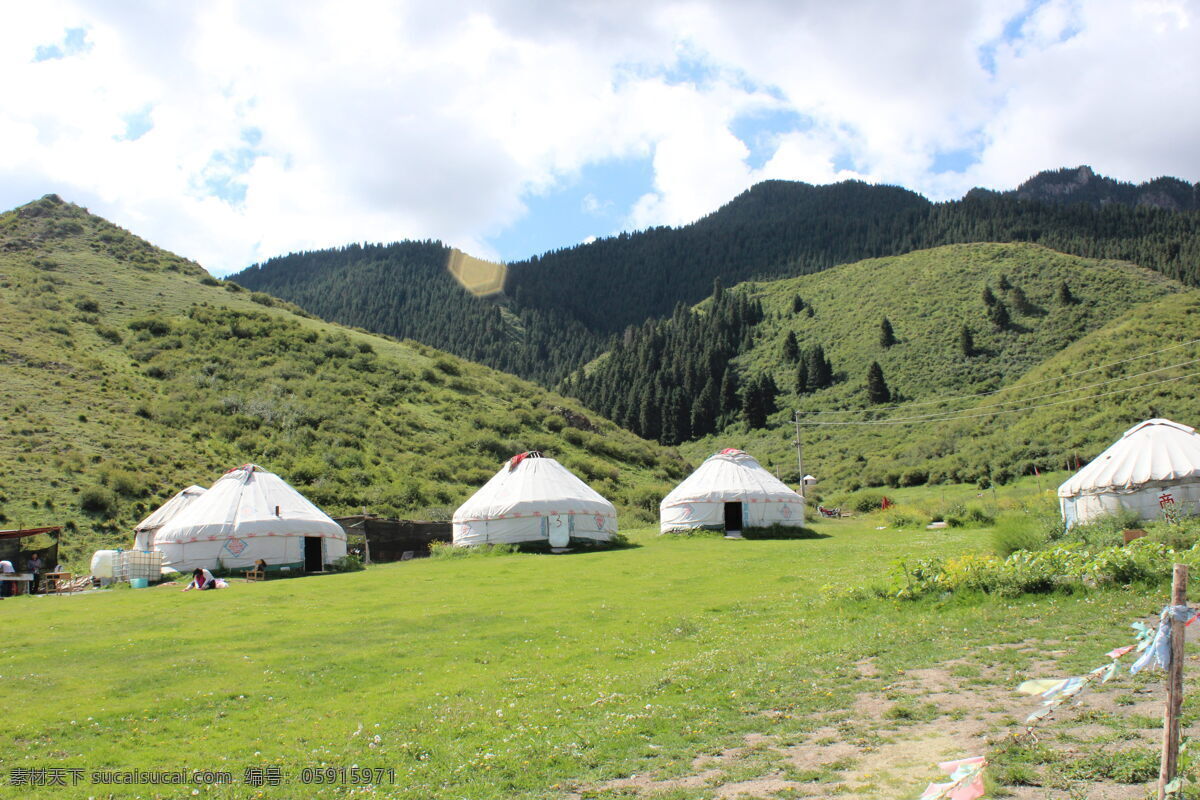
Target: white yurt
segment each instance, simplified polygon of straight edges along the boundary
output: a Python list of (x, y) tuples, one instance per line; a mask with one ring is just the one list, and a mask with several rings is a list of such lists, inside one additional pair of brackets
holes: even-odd
[(1172, 505), (1183, 515), (1200, 514), (1200, 435), (1193, 428), (1165, 419), (1156, 418), (1142, 422), (1126, 431), (1121, 438), (1060, 486), (1058, 492), (1063, 517), (1067, 525), (1090, 522), (1102, 516), (1126, 510), (1136, 511), (1142, 519), (1160, 519), (1164, 505)]
[(203, 487), (192, 485), (182, 490), (166, 502), (135, 527), (135, 538), (134, 549), (140, 551), (148, 551), (154, 549), (155, 536), (158, 530), (178, 514), (206, 491)]
[(155, 549), (164, 553), (164, 564), (185, 573), (199, 567), (214, 569), (238, 569), (252, 566), (257, 559), (263, 559), (269, 566), (314, 572), (346, 554), (346, 536), (342, 527), (304, 497), (280, 477), (251, 463), (229, 471), (206, 491), (159, 529), (155, 537)]
[(479, 490), (453, 514), (453, 543), (457, 545), (548, 543), (552, 548), (565, 548), (571, 543), (586, 544), (607, 543), (617, 531), (617, 513), (612, 504), (555, 460), (533, 451), (514, 456)]
[(804, 498), (762, 467), (757, 460), (744, 451), (730, 448), (711, 456), (694, 472), (666, 496), (660, 504), (660, 531), (664, 533), (699, 529), (733, 531), (776, 525), (799, 527), (804, 525)]

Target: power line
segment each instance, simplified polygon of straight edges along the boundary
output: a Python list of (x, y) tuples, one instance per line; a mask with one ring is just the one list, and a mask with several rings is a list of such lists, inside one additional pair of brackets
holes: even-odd
[(1081, 402), (1124, 393), (1200, 376), (1200, 372), (1195, 372), (1187, 375), (1175, 377), (1140, 385), (1084, 397), (1019, 408), (1005, 409), (975, 414), (956, 414), (930, 419), (911, 418), (892, 420), (857, 421), (800, 422), (799, 425), (812, 426), (870, 426), (911, 424), (917, 421), (937, 422), (967, 419), (1028, 411), (1060, 405)]
[[(955, 414), (992, 408), (998, 408), (1020, 402), (1024, 403), (1095, 388), (1113, 383), (1140, 378), (1160, 372), (1190, 365), (1200, 363), (1200, 358), (1187, 361), (1131, 375), (1118, 377), (1095, 383), (1021, 399), (1017, 399), (989, 405), (977, 406), (956, 411), (946, 411), (914, 416), (891, 418), (889, 422), (913, 421), (941, 417), (950, 414)], [(875, 409), (864, 409), (857, 412), (842, 412), (845, 413), (864, 413)]]
[[(954, 396), (937, 400), (879, 406), (877, 410), (886, 410), (896, 408), (909, 408), (947, 403), (955, 401), (981, 398), (1020, 388), (1022, 389), (1053, 381), (1063, 380), (1099, 370), (1132, 362), (1175, 349), (1199, 343), (1200, 338), (1198, 338), (1118, 361), (1099, 365), (1075, 372), (1027, 383), (1013, 384), (991, 391), (967, 395)], [(809, 412), (818, 415), (863, 413), (858, 410), (832, 410)]]

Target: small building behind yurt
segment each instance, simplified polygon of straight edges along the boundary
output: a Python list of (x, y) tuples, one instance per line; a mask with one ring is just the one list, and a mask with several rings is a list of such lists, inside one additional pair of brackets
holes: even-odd
[(1127, 511), (1136, 512), (1141, 519), (1151, 520), (1161, 518), (1165, 508), (1172, 508), (1181, 515), (1200, 514), (1200, 435), (1191, 427), (1162, 418), (1156, 418), (1142, 422), (1126, 431), (1121, 438), (1060, 486), (1058, 490), (1062, 515), (1068, 527), (1075, 524), (1092, 522), (1103, 516)]
[(180, 491), (161, 506), (135, 527), (135, 538), (134, 549), (140, 551), (148, 551), (154, 549), (155, 536), (160, 528), (172, 519), (206, 491), (203, 487), (192, 485)]
[(802, 527), (804, 523), (804, 498), (762, 467), (756, 459), (744, 451), (730, 448), (713, 455), (666, 496), (660, 504), (660, 531), (664, 533), (702, 529), (736, 533), (748, 528), (762, 528), (774, 526)]
[(346, 555), (346, 534), (340, 525), (319, 509), (281, 478), (251, 463), (229, 471), (158, 530), (155, 536), (155, 549), (163, 552), (165, 565), (185, 573), (199, 567), (211, 569), (237, 569), (249, 567), (262, 558), (270, 568), (315, 572)]
[(454, 513), (452, 521), (453, 543), (459, 546), (498, 544), (537, 545), (543, 543), (555, 549), (573, 545), (607, 544), (617, 532), (617, 515), (615, 506), (555, 460), (533, 450), (513, 457), (481, 488)]

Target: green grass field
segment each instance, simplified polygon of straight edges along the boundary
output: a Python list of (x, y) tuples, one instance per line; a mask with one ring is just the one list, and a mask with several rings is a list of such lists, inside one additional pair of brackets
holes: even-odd
[[(129, 797), (368, 796), (406, 798), (710, 797), (748, 780), (752, 797), (915, 797), (936, 774), (935, 760), (978, 754), (961, 748), (1002, 750), (995, 773), (1019, 784), (1116, 786), (1106, 797), (1140, 797), (1152, 748), (1134, 742), (1147, 715), (1111, 713), (1110, 728), (1089, 717), (1089, 732), (1051, 726), (1037, 749), (1002, 744), (1036, 703), (1011, 691), (1023, 678), (1075, 674), (1103, 663), (1106, 649), (1131, 641), (1127, 624), (1162, 607), (1166, 592), (1119, 590), (1010, 599), (964, 598), (904, 603), (848, 597), (846, 589), (884, 582), (893, 559), (988, 550), (990, 535), (983, 529), (893, 530), (882, 513), (813, 523), (820, 539), (731, 542), (715, 536), (664, 538), (647, 529), (632, 532), (635, 548), (584, 554), (428, 560), (376, 566), (364, 572), (247, 584), (205, 594), (158, 588), (3, 601), (5, 643), (0, 659), (7, 709), (0, 731), (0, 781), (9, 782), (14, 769), (82, 768), (76, 788), (0, 788), (0, 796)], [(231, 786), (96, 786), (91, 773), (104, 769), (230, 772)], [(1118, 766), (1063, 767), (1080, 734), (1119, 745)], [(331, 784), (300, 784), (310, 768), (386, 768), (396, 775), (367, 786), (350, 773)], [(242, 783), (247, 767), (281, 767), (285, 785), (259, 789)], [(1115, 695), (1159, 690), (1156, 676), (1113, 681)]]

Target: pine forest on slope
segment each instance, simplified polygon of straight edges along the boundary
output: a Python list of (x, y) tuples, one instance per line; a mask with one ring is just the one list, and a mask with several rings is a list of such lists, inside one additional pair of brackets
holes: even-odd
[(233, 276), (241, 284), (295, 302), (323, 318), (445, 348), (461, 356), (552, 385), (611, 346), (614, 337), (650, 318), (668, 317), (678, 304), (693, 305), (709, 295), (717, 278), (729, 286), (740, 281), (811, 274), (839, 264), (953, 243), (986, 242), (1032, 242), (1079, 256), (1131, 261), (1191, 285), (1200, 285), (1200, 191), (1184, 182), (1165, 177), (1138, 187), (1099, 177), (1086, 168), (1043, 173), (1010, 193), (974, 190), (960, 201), (933, 203), (908, 190), (851, 181), (827, 186), (772, 180), (755, 186), (709, 216), (683, 228), (657, 228), (560, 250), (510, 265), (504, 294), (492, 299), (464, 297), (445, 270), (448, 249), (435, 242), (356, 246), (277, 257)]
[(619, 506), (624, 524), (650, 521), (661, 493), (688, 471), (677, 455), (637, 438), (570, 401), (535, 385), (417, 344), (403, 343), (313, 319), (270, 297), (215, 280), (197, 265), (164, 251), (52, 195), (0, 216), (0, 312), (6, 335), (0, 350), (0, 461), (0, 523), (9, 528), (65, 524), (64, 558), (76, 561), (99, 546), (127, 545), (134, 523), (181, 488), (193, 483), (211, 484), (224, 470), (252, 460), (279, 474), (332, 514), (356, 512), (364, 505), (377, 514), (446, 513), (480, 487), (515, 452), (532, 448), (547, 450)]

